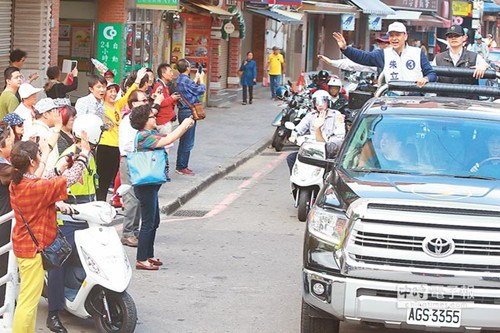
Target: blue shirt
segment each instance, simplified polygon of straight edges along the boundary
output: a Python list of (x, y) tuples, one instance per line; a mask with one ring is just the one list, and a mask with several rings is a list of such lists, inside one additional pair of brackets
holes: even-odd
[[(206, 86), (203, 84), (197, 84), (185, 74), (180, 74), (176, 81), (177, 85), (177, 91), (187, 99), (189, 103), (194, 104), (198, 102), (198, 96), (202, 96), (206, 90)], [(190, 109), (188, 105), (184, 102), (182, 98), (178, 100), (178, 107), (180, 110), (185, 109)]]

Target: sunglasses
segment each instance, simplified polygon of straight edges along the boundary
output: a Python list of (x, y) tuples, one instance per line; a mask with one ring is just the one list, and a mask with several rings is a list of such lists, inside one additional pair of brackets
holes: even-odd
[(20, 127), (24, 127), (24, 123), (19, 123), (21, 124), (14, 125)]

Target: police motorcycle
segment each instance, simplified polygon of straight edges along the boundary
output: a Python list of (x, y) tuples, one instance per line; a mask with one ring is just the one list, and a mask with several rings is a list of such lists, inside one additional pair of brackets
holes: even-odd
[[(130, 333), (135, 330), (137, 319), (137, 312), (135, 304), (131, 296), (126, 291), (132, 276), (132, 269), (116, 229), (112, 224), (116, 216), (116, 210), (109, 203), (101, 201), (91, 201), (87, 199), (90, 192), (87, 188), (90, 183), (84, 179), (83, 184), (77, 182), (75, 189), (71, 191), (70, 197), (74, 204), (70, 203), (70, 213), (58, 213), (58, 219), (74, 226), (82, 225), (73, 232), (76, 252), (71, 254), (64, 264), (64, 307), (67, 312), (81, 318), (93, 318), (98, 332), (104, 333), (111, 332)], [(72, 128), (76, 138), (80, 137), (83, 130), (87, 133), (89, 142), (96, 145), (99, 141), (103, 123), (96, 115), (80, 115)], [(42, 295), (48, 298), (48, 281), (49, 273), (46, 273), (44, 289)], [(118, 189), (118, 195), (124, 195), (131, 187), (124, 185)], [(74, 155), (70, 154), (64, 159), (70, 166), (73, 162)], [(90, 173), (81, 177), (88, 177), (96, 176)], [(85, 188), (87, 194), (78, 194), (85, 192)]]
[[(288, 96), (284, 96), (287, 103), (283, 109), (278, 113), (272, 123), (272, 126), (276, 127), (272, 140), (272, 147), (274, 147), (277, 152), (281, 151), (291, 134), (291, 130), (287, 129), (285, 125), (286, 122), (291, 122), (295, 124), (298, 124), (308, 111), (310, 107), (310, 98), (308, 88), (301, 92), (295, 92), (287, 91)], [(281, 91), (277, 91), (278, 97)]]
[[(323, 185), (325, 173), (325, 169), (323, 168), (304, 163), (296, 159), (290, 174), (291, 193), (294, 199), (295, 206), (298, 210), (298, 220), (302, 222), (306, 221), (307, 215), (314, 204), (316, 197)], [(299, 136), (294, 130), (296, 125), (290, 122), (286, 123), (287, 128), (293, 131), (289, 140), (296, 143), (300, 147), (299, 154), (305, 154), (310, 157), (321, 159), (326, 159), (325, 142), (319, 142), (315, 140), (315, 134), (310, 134)], [(327, 91), (319, 90), (313, 96), (313, 100), (321, 98), (332, 99)], [(344, 128), (344, 117), (340, 112), (336, 112), (336, 127), (340, 128)], [(303, 143), (307, 143), (307, 152), (303, 151)], [(333, 145), (330, 145), (331, 149), (333, 149)]]

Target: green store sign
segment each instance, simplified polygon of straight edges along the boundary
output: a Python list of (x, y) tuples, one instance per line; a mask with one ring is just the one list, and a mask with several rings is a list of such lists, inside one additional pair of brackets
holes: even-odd
[(170, 10), (175, 11), (179, 10), (179, 0), (136, 0), (136, 7), (139, 8), (149, 9), (166, 10)]
[(115, 75), (115, 82), (120, 82), (121, 78), (121, 67), (123, 56), (123, 25), (118, 23), (98, 23), (98, 34), (97, 41), (98, 45), (96, 58), (110, 69)]

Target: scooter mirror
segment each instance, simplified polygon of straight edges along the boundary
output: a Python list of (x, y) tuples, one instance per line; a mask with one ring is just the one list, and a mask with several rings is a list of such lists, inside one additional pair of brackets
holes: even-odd
[(123, 196), (127, 193), (132, 189), (132, 186), (127, 184), (123, 184), (119, 186), (116, 192), (117, 195), (119, 196)]
[(296, 126), (295, 125), (293, 122), (288, 121), (284, 123), (285, 127), (286, 128), (290, 130), (294, 130)]

